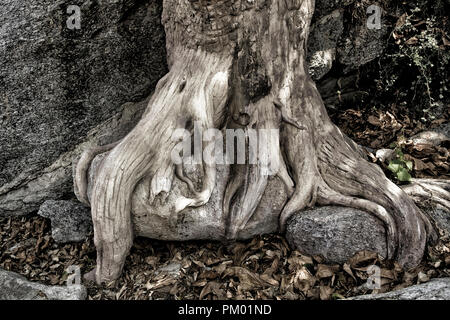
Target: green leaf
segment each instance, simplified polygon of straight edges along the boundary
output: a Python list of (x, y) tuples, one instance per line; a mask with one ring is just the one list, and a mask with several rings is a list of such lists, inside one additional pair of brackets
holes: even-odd
[(403, 161), (404, 159), (404, 155), (402, 151), (400, 150), (402, 149), (397, 148), (396, 151), (397, 156), (400, 161)]
[(345, 299), (345, 297), (338, 293), (333, 293), (332, 295), (332, 299), (337, 300), (341, 299)]
[(413, 162), (411, 161), (406, 161), (405, 164), (409, 171), (412, 171), (413, 167)]
[(402, 182), (407, 182), (411, 181), (411, 176), (408, 171), (404, 168), (403, 167), (395, 174), (397, 175), (397, 179)]
[(389, 147), (390, 148), (392, 149), (397, 147), (397, 144), (394, 142), (390, 144)]
[(391, 172), (396, 173), (397, 173), (402, 167), (403, 169), (402, 162), (398, 160), (391, 160), (389, 163), (388, 168)]

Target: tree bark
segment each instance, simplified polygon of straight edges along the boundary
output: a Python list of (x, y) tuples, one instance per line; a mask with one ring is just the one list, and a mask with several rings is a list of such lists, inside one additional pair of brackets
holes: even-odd
[[(170, 207), (175, 216), (190, 208), (204, 206), (210, 199), (216, 184), (216, 165), (204, 163), (201, 191), (195, 191), (195, 184), (183, 173), (183, 166), (176, 166), (171, 159), (171, 153), (177, 142), (170, 138), (176, 128), (186, 128), (192, 132), (192, 123), (200, 123), (203, 130), (209, 128), (274, 129), (280, 129), (280, 138), (268, 144), (266, 151), (271, 162), (280, 164), (277, 176), (284, 184), (288, 198), (279, 215), (279, 231), (284, 231), (285, 224), (292, 214), (315, 205), (337, 204), (362, 209), (376, 216), (385, 224), (387, 232), (388, 258), (393, 258), (406, 267), (414, 267), (421, 261), (427, 240), (435, 238), (436, 234), (430, 222), (407, 195), (386, 177), (378, 166), (365, 160), (363, 152), (331, 122), (315, 85), (308, 75), (306, 63), (306, 46), (310, 23), (314, 10), (314, 0), (216, 0), (164, 0), (163, 20), (165, 28), (170, 72), (160, 80), (144, 115), (136, 127), (118, 144), (87, 152), (78, 165), (76, 180), (81, 200), (91, 205), (97, 251), (97, 265), (94, 276), (97, 282), (110, 281), (119, 277), (134, 236), (132, 210), (141, 186), (149, 186), (147, 205), (151, 206), (160, 193), (170, 193), (176, 178), (187, 183), (191, 197), (180, 196)], [(236, 239), (241, 230), (247, 228), (270, 180), (262, 169), (263, 163), (256, 164), (236, 164), (231, 166), (226, 187), (220, 191), (224, 206), (218, 218), (223, 226), (221, 238)], [(90, 198), (87, 192), (86, 171), (93, 156), (110, 148), (96, 172)], [(149, 219), (156, 219), (158, 212), (152, 211)], [(264, 217), (259, 217), (259, 223), (264, 223)]]

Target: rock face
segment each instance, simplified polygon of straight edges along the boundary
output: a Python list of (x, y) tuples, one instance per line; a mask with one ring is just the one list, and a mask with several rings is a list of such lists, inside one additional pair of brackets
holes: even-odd
[(308, 49), (309, 73), (313, 79), (317, 80), (320, 79), (331, 70), (333, 63), (336, 59), (337, 43), (343, 32), (343, 10), (336, 10), (322, 18), (313, 25), (308, 42)]
[(42, 284), (31, 282), (22, 276), (15, 273), (0, 269), (0, 300), (85, 300), (87, 296), (87, 291), (85, 287), (81, 285), (74, 285), (65, 287), (61, 286), (47, 286)]
[(386, 39), (389, 33), (389, 31), (386, 23), (381, 23), (381, 29), (369, 29), (366, 25), (366, 21), (362, 20), (353, 28), (349, 32), (342, 40), (337, 50), (338, 62), (345, 66), (344, 72), (349, 72), (381, 56), (386, 46)]
[(375, 251), (385, 258), (386, 254), (386, 238), (384, 226), (380, 221), (369, 214), (359, 210), (350, 208), (333, 206), (327, 206), (304, 211), (293, 216), (289, 221), (286, 232), (286, 237), (291, 247), (296, 249), (305, 254), (312, 256), (318, 255), (324, 257), (327, 262), (336, 263), (344, 263), (355, 254), (359, 251), (366, 250)]
[[(370, 4), (360, 6), (358, 12), (359, 13), (356, 17), (351, 6), (356, 0), (317, 0), (315, 7), (316, 8), (308, 44), (308, 52), (309, 72), (314, 80), (320, 80), (331, 70), (333, 65), (337, 63), (341, 65), (344, 73), (349, 73), (356, 70), (361, 66), (381, 56), (386, 46), (386, 39), (389, 34), (388, 24), (383, 22), (383, 8), (380, 6), (381, 18), (380, 29), (367, 28), (367, 21), (371, 14), (366, 14), (366, 10)], [(347, 23), (344, 18), (345, 14), (352, 17), (351, 23)]]
[(52, 236), (55, 241), (59, 243), (64, 243), (81, 241), (85, 240), (92, 231), (92, 222), (90, 208), (78, 202), (70, 201), (61, 201), (47, 200), (40, 208), (38, 214), (43, 217), (51, 219), (52, 232)]
[[(83, 142), (90, 131), (120, 112), (125, 102), (143, 100), (150, 94), (156, 83), (166, 72), (164, 32), (160, 22), (163, 1), (118, 0), (114, 1), (64, 1), (40, 0), (33, 1), (3, 0), (0, 12), (0, 89), (0, 215), (21, 215), (37, 210), (42, 202), (49, 199), (58, 199), (72, 192), (71, 157), (66, 154)], [(81, 12), (80, 29), (69, 29), (67, 23), (73, 12), (67, 13), (68, 6), (78, 4)]]
[(450, 278), (441, 278), (437, 279), (433, 279), (426, 283), (416, 285), (399, 290), (381, 294), (376, 294), (364, 295), (351, 298), (348, 300), (450, 300)]

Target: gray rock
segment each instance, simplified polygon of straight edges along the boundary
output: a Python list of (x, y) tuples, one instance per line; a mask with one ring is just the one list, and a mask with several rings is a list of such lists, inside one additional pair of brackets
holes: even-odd
[(408, 143), (417, 144), (430, 144), (436, 146), (442, 145), (450, 142), (450, 121), (442, 124), (436, 128), (418, 133), (407, 140)]
[(327, 262), (334, 263), (343, 263), (360, 251), (365, 250), (369, 250), (379, 253), (382, 257), (386, 257), (386, 238), (384, 226), (380, 221), (368, 213), (355, 209), (343, 207), (331, 206), (325, 207), (318, 207), (311, 210), (307, 210), (297, 214), (290, 219), (286, 231), (286, 237), (291, 247), (296, 249), (305, 254), (313, 256), (318, 255), (323, 257)]
[(365, 10), (370, 4), (360, 8), (364, 12), (359, 16), (353, 16), (352, 21), (352, 25), (344, 28), (344, 11), (352, 10), (349, 5), (355, 2), (354, 0), (316, 0), (314, 17), (310, 35), (308, 42), (308, 54), (309, 72), (314, 80), (318, 80), (324, 77), (331, 69), (336, 60), (343, 65), (345, 74), (351, 72), (381, 56), (386, 46), (386, 39), (390, 32), (388, 24), (381, 20), (381, 29), (369, 29), (366, 24), (367, 18)]
[(0, 269), (0, 300), (85, 300), (87, 296), (87, 289), (82, 285), (74, 285), (65, 287), (61, 286), (49, 286), (29, 281), (24, 277), (18, 274)]
[[(71, 157), (62, 157), (84, 141), (89, 131), (122, 111), (121, 106), (128, 101), (140, 101), (149, 95), (157, 82), (167, 71), (164, 32), (160, 20), (162, 1), (117, 0), (113, 1), (69, 1), (37, 0), (33, 1), (3, 0), (0, 12), (0, 107), (0, 215), (20, 215), (35, 211), (46, 199), (59, 199), (64, 195), (72, 192)], [(81, 30), (69, 30), (66, 23), (71, 14), (67, 12), (68, 5), (79, 4), (81, 11)]]
[(314, 80), (318, 80), (320, 79), (331, 70), (333, 63), (336, 58), (336, 51), (337, 43), (343, 32), (343, 10), (336, 10), (322, 18), (312, 26), (308, 42), (308, 53), (309, 73)]
[(38, 214), (43, 217), (51, 219), (52, 231), (52, 236), (55, 241), (59, 243), (77, 242), (85, 240), (92, 231), (93, 230), (90, 209), (82, 204), (77, 202), (69, 201), (60, 201), (48, 200), (41, 205)]
[[(148, 98), (138, 103), (126, 103), (121, 106), (116, 114), (93, 129), (89, 131), (84, 141), (73, 149), (62, 154), (57, 160), (44, 170), (31, 173), (27, 179), (25, 173), (12, 182), (4, 185), (0, 187), (0, 216), (23, 215), (38, 209), (43, 202), (50, 199), (55, 200), (59, 199), (65, 194), (72, 193), (73, 187), (73, 181), (72, 177), (74, 166), (77, 162), (82, 151), (95, 145), (101, 145), (110, 143), (118, 140), (127, 134), (135, 125), (139, 120), (148, 102)], [(21, 181), (24, 177), (23, 184), (15, 185), (16, 181)]]
[[(386, 257), (386, 237), (384, 225), (378, 219), (366, 212), (352, 208), (333, 206), (328, 206), (324, 207), (318, 207), (298, 213), (289, 220), (286, 231), (286, 237), (291, 247), (296, 249), (305, 254), (313, 256), (316, 255), (322, 256), (328, 263), (344, 263), (356, 253), (363, 250), (367, 250), (377, 252), (381, 257)], [(434, 220), (439, 228), (450, 234), (450, 212), (441, 206), (429, 207), (426, 213)]]
[(381, 22), (381, 29), (368, 29), (366, 25), (365, 21), (359, 21), (355, 27), (356, 28), (351, 28), (349, 33), (345, 38), (340, 40), (340, 44), (337, 49), (337, 53), (338, 61), (345, 66), (344, 68), (344, 72), (350, 72), (367, 63), (372, 61), (381, 55), (386, 47), (386, 39), (389, 35), (389, 31), (387, 23)]
[(433, 219), (436, 224), (438, 228), (442, 229), (445, 233), (450, 235), (450, 211), (438, 204), (433, 207), (431, 205), (429, 209), (427, 212), (429, 216)]
[(391, 149), (380, 149), (376, 151), (375, 156), (376, 158), (380, 160), (380, 162), (385, 163), (383, 162), (388, 162), (394, 158), (396, 154), (395, 155), (395, 150)]
[(155, 274), (161, 274), (159, 273), (167, 274), (173, 277), (179, 277), (181, 274), (181, 264), (176, 262), (173, 262), (169, 264), (161, 267), (157, 270), (156, 269)]
[(416, 285), (412, 286), (402, 289), (386, 293), (365, 295), (350, 298), (347, 300), (450, 300), (450, 278), (441, 278), (437, 279), (433, 279), (426, 283)]
[(314, 14), (316, 19), (319, 19), (324, 16), (337, 9), (342, 8), (349, 5), (354, 2), (356, 1), (354, 0), (316, 0), (315, 3), (315, 12)]

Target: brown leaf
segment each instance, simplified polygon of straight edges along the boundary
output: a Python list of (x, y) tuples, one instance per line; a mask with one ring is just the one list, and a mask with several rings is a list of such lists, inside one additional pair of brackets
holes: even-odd
[(343, 270), (347, 273), (356, 281), (356, 279), (351, 269), (349, 264), (345, 263), (343, 266)]
[(380, 120), (376, 117), (372, 115), (371, 114), (368, 118), (368, 122), (373, 125), (376, 126), (381, 126), (381, 124)]
[(444, 36), (442, 36), (442, 41), (443, 39), (444, 46), (450, 46), (450, 41)]
[(318, 267), (316, 274), (316, 278), (317, 276), (319, 279), (331, 277), (335, 274), (334, 273), (331, 267), (327, 265), (321, 264), (319, 264)]
[(199, 280), (193, 283), (192, 286), (197, 287), (203, 287), (207, 284), (207, 280), (203, 279), (201, 280)]
[(321, 286), (320, 289), (320, 299), (323, 300), (328, 300), (330, 299), (332, 294), (334, 290), (328, 286)]
[(153, 283), (149, 282), (145, 285), (145, 288), (148, 290), (154, 290), (168, 286), (172, 285), (172, 284), (176, 283), (176, 279), (175, 279), (171, 277), (167, 276)]
[(233, 267), (226, 269), (222, 277), (231, 276), (238, 276), (242, 290), (248, 290), (266, 287), (270, 285), (270, 284), (260, 278), (259, 274), (254, 273), (247, 269), (242, 267)]
[(395, 28), (397, 28), (397, 29), (403, 26), (406, 22), (407, 18), (407, 14), (406, 13), (402, 15), (401, 15), (399, 19), (398, 19), (396, 23)]
[(412, 37), (405, 42), (406, 45), (413, 45), (418, 43), (418, 41), (417, 37), (413, 36), (415, 37)]
[(364, 250), (359, 252), (348, 261), (349, 265), (353, 268), (354, 268), (359, 265), (364, 263), (373, 262), (377, 260), (379, 255), (375, 252), (367, 251), (368, 250)]
[(277, 286), (277, 287), (279, 286), (279, 282), (273, 278), (266, 274), (263, 274), (260, 276), (261, 280), (262, 280), (273, 286)]

